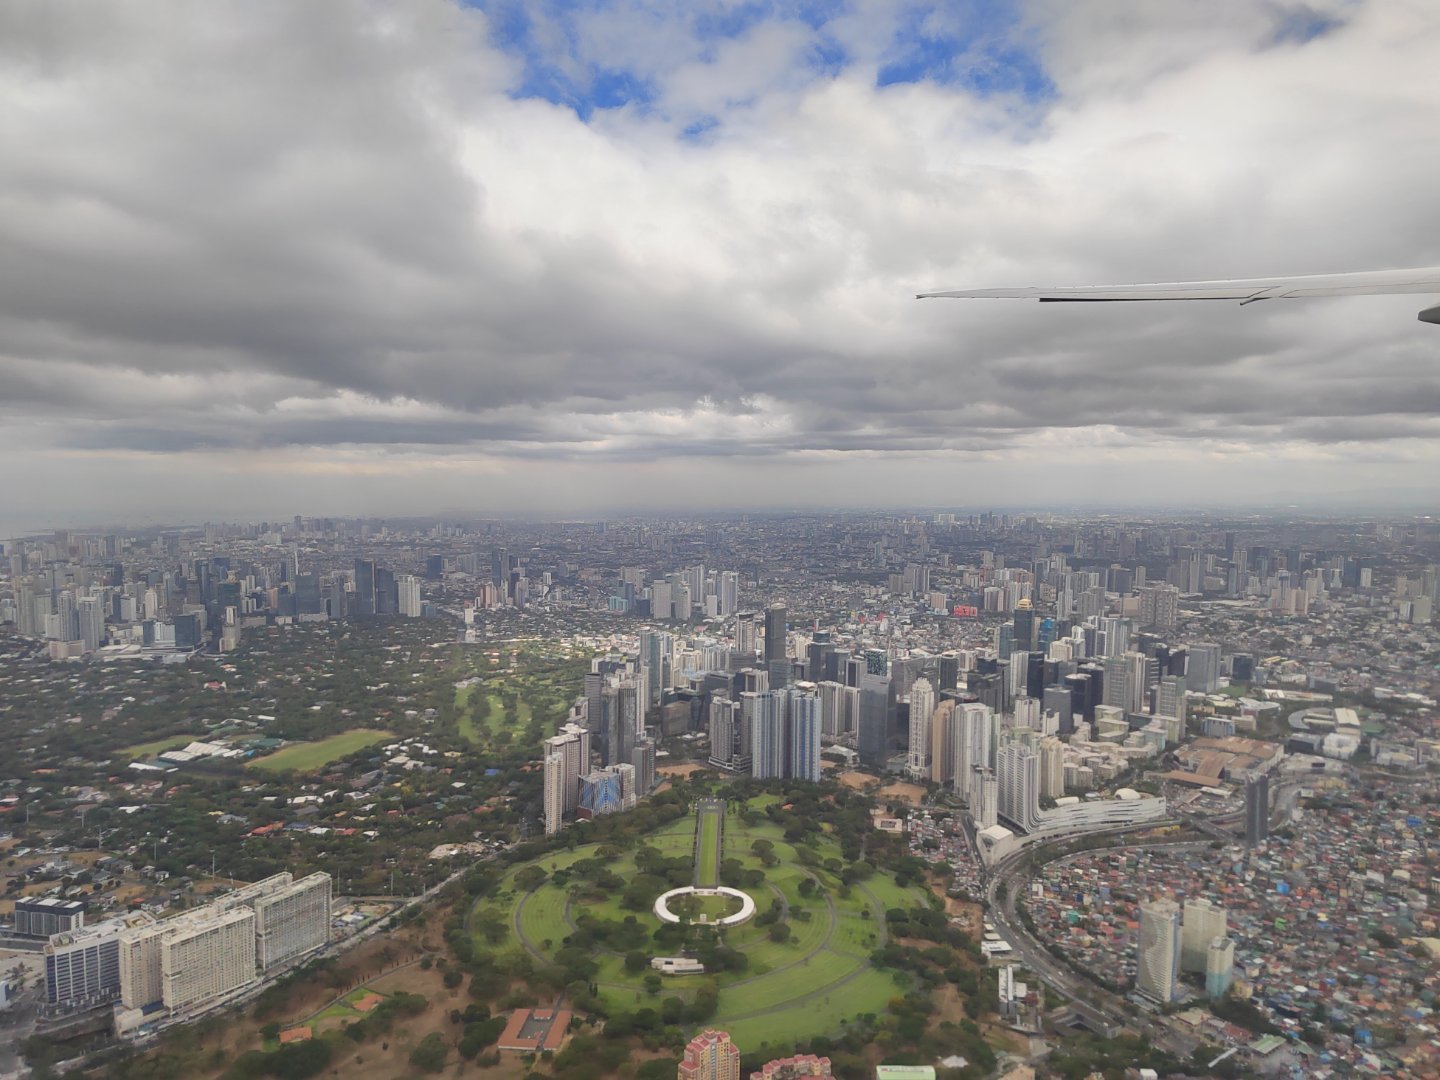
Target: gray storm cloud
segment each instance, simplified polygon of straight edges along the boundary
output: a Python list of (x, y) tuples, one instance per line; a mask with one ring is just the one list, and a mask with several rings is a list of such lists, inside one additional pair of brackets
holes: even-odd
[[(1234, 490), (1236, 460), (1264, 461), (1265, 492), (1325, 493), (1381, 469), (1397, 489), (1435, 491), (1440, 335), (1415, 324), (1409, 297), (1238, 309), (1229, 304), (1088, 309), (910, 300), (916, 288), (1313, 272), (1440, 263), (1438, 12), (1429, 4), (1217, 5), (1198, 24), (1187, 5), (1035, 2), (1008, 31), (1033, 50), (1054, 87), (1039, 97), (976, 93), (962, 80), (876, 87), (891, 31), (889, 5), (858, 5), (830, 28), (852, 60), (839, 74), (806, 73), (811, 30), (783, 19), (706, 52), (684, 30), (623, 4), (585, 16), (581, 58), (628, 65), (657, 90), (653, 103), (591, 114), (514, 94), (522, 75), (480, 12), (444, 4), (89, 5), (58, 0), (0, 9), (0, 440), (20, 512), (55, 513), (61, 496), (119, 513), (169, 506), (146, 491), (158, 474), (200, 491), (219, 468), (255, 507), (298, 462), (331, 456), (326, 481), (358, 511), (377, 474), (406, 473), (408, 509), (451, 505), (467, 476), (520, 505), (537, 485), (565, 493), (572, 464), (613, 465), (618, 484), (649, 462), (673, 484), (720, 484), (737, 501), (758, 458), (812, 500), (856, 503), (855, 476), (875, 477), (887, 500), (946, 501), (948, 470), (964, 469), (966, 493), (1060, 498), (1069, 466), (1087, 456), (1149, 498), (1183, 467), (1197, 497)], [(681, 134), (701, 114), (718, 118), (703, 140)], [(112, 497), (115, 470), (133, 479), (122, 501)], [(974, 19), (942, 5), (932, 19)]]

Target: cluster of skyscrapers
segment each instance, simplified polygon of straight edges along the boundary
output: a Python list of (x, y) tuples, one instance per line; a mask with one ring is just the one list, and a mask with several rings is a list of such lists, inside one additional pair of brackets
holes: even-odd
[(54, 1016), (114, 1005), (117, 1030), (126, 1031), (168, 1015), (188, 1014), (228, 998), (328, 943), (331, 923), (331, 877), (319, 872), (299, 880), (284, 872), (233, 891), (208, 904), (160, 921), (145, 913), (132, 913), (92, 925), (79, 924), (50, 936), (44, 950), (46, 969), (46, 1011)]
[(1228, 936), (1226, 909), (1204, 898), (1186, 900), (1183, 909), (1171, 899), (1156, 899), (1141, 904), (1136, 986), (1141, 994), (1158, 1004), (1167, 1005), (1176, 999), (1181, 972), (1203, 975), (1207, 996), (1218, 999), (1225, 996), (1233, 981), (1235, 942)]

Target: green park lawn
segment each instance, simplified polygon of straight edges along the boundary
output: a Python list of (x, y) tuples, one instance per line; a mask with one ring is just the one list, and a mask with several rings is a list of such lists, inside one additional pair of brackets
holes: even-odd
[(701, 810), (699, 817), (700, 838), (696, 876), (696, 886), (702, 888), (713, 888), (718, 884), (720, 836), (722, 820), (719, 812)]
[[(725, 856), (766, 874), (763, 884), (748, 889), (762, 914), (778, 899), (788, 908), (789, 940), (773, 941), (769, 927), (751, 923), (724, 931), (724, 942), (749, 957), (748, 969), (709, 977), (669, 977), (655, 997), (646, 992), (643, 977), (651, 972), (628, 973), (620, 953), (597, 948), (593, 955), (600, 968), (593, 977), (599, 997), (611, 1011), (655, 1007), (669, 995), (691, 1000), (702, 982), (711, 980), (720, 990), (718, 1012), (706, 1025), (722, 1027), (744, 1048), (791, 1046), (797, 1039), (838, 1032), (841, 1019), (884, 1011), (889, 1000), (903, 992), (903, 976), (870, 966), (869, 956), (884, 941), (886, 908), (928, 906), (932, 897), (922, 887), (901, 888), (881, 872), (847, 889), (819, 863), (841, 857), (838, 845), (820, 836), (803, 857), (770, 820), (747, 825), (735, 814), (725, 820)], [(494, 944), (475, 934), (477, 952), (500, 953), (520, 946), (544, 961), (552, 958), (572, 931), (571, 921), (582, 914), (619, 922), (632, 916), (650, 933), (661, 925), (652, 912), (627, 909), (618, 895), (576, 901), (577, 878), (559, 886), (549, 879), (528, 893), (514, 883), (523, 866), (508, 871), (496, 895), (479, 901), (477, 907), (495, 907), (503, 916), (508, 935)], [(695, 852), (696, 816), (692, 815), (661, 827), (641, 841), (673, 859)], [(597, 844), (544, 855), (534, 863), (550, 875), (596, 853)], [(606, 868), (626, 880), (638, 874), (631, 849), (610, 860)], [(759, 838), (772, 842), (776, 863), (767, 869), (750, 848)], [(707, 848), (702, 822), (701, 856)], [(652, 943), (642, 951), (659, 954)]]
[(249, 763), (253, 767), (269, 771), (312, 771), (361, 749), (394, 738), (392, 732), (367, 729), (355, 729), (313, 742), (295, 743), (266, 756), (255, 759)]

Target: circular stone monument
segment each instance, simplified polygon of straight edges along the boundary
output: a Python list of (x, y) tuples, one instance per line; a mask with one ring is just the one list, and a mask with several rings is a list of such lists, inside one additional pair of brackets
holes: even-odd
[(726, 927), (741, 925), (756, 915), (756, 905), (752, 898), (743, 891), (723, 886), (705, 889), (688, 886), (669, 890), (656, 899), (653, 910), (656, 917), (667, 923), (676, 924), (680, 922), (680, 917), (671, 912), (668, 906), (670, 899), (684, 895), (707, 896), (724, 896), (739, 900), (741, 904), (741, 911), (715, 920), (707, 925)]

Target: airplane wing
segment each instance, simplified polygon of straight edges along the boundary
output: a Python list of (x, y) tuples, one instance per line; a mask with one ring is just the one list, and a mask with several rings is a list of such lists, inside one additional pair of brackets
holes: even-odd
[[(1228, 299), (1245, 304), (1266, 299), (1344, 296), (1386, 293), (1440, 293), (1440, 267), (1371, 271), (1323, 275), (1157, 283), (1113, 286), (1085, 286), (937, 291), (917, 294), (917, 298), (1028, 298), (1046, 302), (1097, 302)], [(1419, 312), (1419, 320), (1440, 325), (1440, 302)]]

